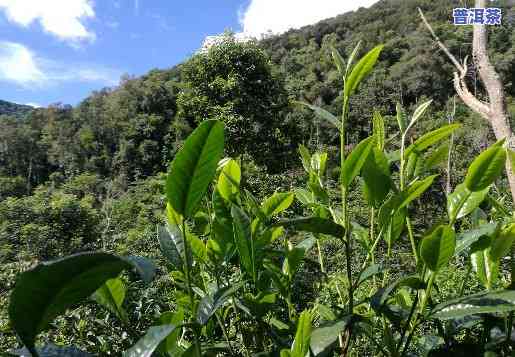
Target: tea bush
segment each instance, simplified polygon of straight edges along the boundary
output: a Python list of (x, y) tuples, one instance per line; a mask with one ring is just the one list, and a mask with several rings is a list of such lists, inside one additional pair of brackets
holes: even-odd
[[(343, 83), (341, 117), (337, 117), (322, 108), (299, 102), (337, 130), (340, 144), (336, 159), (319, 150), (314, 152), (301, 145), (298, 150), (306, 178), (303, 185), (258, 198), (244, 185), (252, 180), (252, 170), (242, 171), (238, 160), (224, 157), (224, 124), (217, 120), (205, 120), (193, 131), (172, 161), (164, 183), (164, 213), (156, 213), (156, 232), (142, 231), (148, 252), (141, 247), (143, 257), (94, 252), (81, 253), (38, 265), (20, 274), (9, 301), (10, 326), (32, 355), (48, 356), (50, 350), (77, 355), (87, 355), (71, 347), (36, 347), (37, 336), (69, 309), (91, 297), (122, 325), (124, 331), (141, 338), (122, 354), (126, 356), (252, 356), (382, 355), (399, 357), (413, 355), (511, 355), (515, 298), (510, 267), (515, 224), (504, 194), (497, 186), (507, 160), (515, 157), (502, 140), (481, 151), (447, 195), (443, 189), (439, 167), (455, 149), (447, 140), (462, 126), (455, 122), (424, 130), (423, 124), (432, 100), (423, 101), (409, 114), (397, 104), (395, 134), (378, 111), (371, 118), (373, 134), (348, 147), (347, 142), (349, 108), (362, 80), (370, 74), (383, 48), (379, 45), (357, 60), (357, 47), (346, 62), (334, 48), (331, 53)], [(166, 305), (146, 300), (148, 290), (128, 290), (126, 280), (139, 278), (149, 284), (158, 270), (160, 292), (170, 297)], [(126, 201), (119, 210), (152, 211)], [(160, 246), (162, 259), (150, 255), (152, 244)], [(337, 181), (332, 180), (327, 169), (337, 166)], [(138, 331), (151, 324), (142, 337)]]

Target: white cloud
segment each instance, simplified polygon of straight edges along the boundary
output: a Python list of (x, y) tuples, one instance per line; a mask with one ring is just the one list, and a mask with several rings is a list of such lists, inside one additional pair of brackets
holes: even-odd
[(31, 102), (27, 103), (24, 104), (30, 106), (31, 106), (35, 108), (42, 108), (43, 106), (37, 103)]
[(83, 22), (87, 19), (95, 17), (92, 0), (0, 0), (0, 10), (4, 11), (9, 21), (16, 23), (22, 26), (27, 27), (34, 22), (39, 22), (45, 31), (63, 40), (74, 42), (85, 40), (94, 40), (95, 34), (87, 29)]
[(309, 0), (250, 0), (249, 6), (240, 15), (240, 22), (243, 28), (243, 32), (257, 37), (270, 31), (273, 33), (281, 33), (293, 28), (298, 28), (306, 25), (313, 24), (321, 20), (332, 17), (350, 11), (355, 10), (362, 6), (367, 7), (377, 2), (379, 0), (319, 0), (315, 1)]
[(20, 44), (9, 42), (0, 42), (0, 80), (18, 83), (23, 86), (37, 85), (39, 83), (46, 82), (46, 77), (45, 75), (36, 62), (35, 55), (27, 48)]
[(67, 82), (91, 82), (98, 83), (103, 85), (112, 86), (117, 84), (121, 75), (119, 71), (106, 67), (95, 65), (80, 63), (67, 64), (39, 57), (32, 51), (28, 48), (18, 43), (0, 41), (0, 82), (6, 82), (15, 84), (24, 87), (35, 87), (39, 88), (46, 87)]

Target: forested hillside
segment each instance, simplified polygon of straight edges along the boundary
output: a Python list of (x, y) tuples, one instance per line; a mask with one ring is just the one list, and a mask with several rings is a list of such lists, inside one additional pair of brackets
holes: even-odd
[[(169, 69), (155, 69), (140, 77), (124, 77), (118, 87), (99, 89), (74, 107), (61, 103), (38, 109), (0, 101), (0, 280), (8, 284), (0, 286), (0, 351), (18, 345), (7, 315), (8, 298), (18, 273), (38, 262), (78, 252), (101, 250), (118, 254), (144, 256), (158, 262), (157, 279), (148, 287), (125, 276), (127, 316), (111, 304), (107, 312), (90, 303), (53, 322), (51, 331), (43, 333), (39, 341), (75, 345), (92, 353), (117, 355), (134, 344), (157, 319), (175, 319), (179, 315), (162, 315), (167, 310), (188, 312), (187, 294), (176, 287), (190, 285), (186, 272), (165, 273), (171, 264), (160, 255), (156, 227), (177, 214), (163, 211), (170, 198), (164, 183), (169, 166), (191, 133), (212, 118), (225, 124), (224, 155), (235, 159), (223, 168), (228, 191), (222, 198), (257, 215), (252, 229), (277, 221), (273, 208), (265, 220), (256, 203), (278, 191), (296, 191), (284, 212), (288, 218), (310, 213), (322, 219), (332, 218), (349, 233), (351, 222), (340, 218), (347, 210), (353, 213), (352, 235), (366, 253), (354, 256), (353, 273), (362, 276), (360, 258), (378, 263), (392, 264), (397, 270), (383, 276), (383, 286), (407, 270), (420, 273), (423, 281), (432, 269), (422, 268), (413, 242), (428, 232), (445, 235), (446, 229), (432, 229), (448, 211), (444, 189), (446, 174), (453, 188), (463, 181), (471, 160), (496, 141), (486, 122), (457, 100), (452, 82), (454, 68), (435, 44), (417, 14), (420, 7), (450, 50), (460, 60), (471, 55), (472, 27), (452, 25), (452, 9), (463, 3), (457, 0), (382, 0), (370, 8), (337, 16), (319, 23), (256, 42), (239, 43), (227, 38), (224, 42)], [(295, 270), (285, 263), (282, 276), (267, 265), (265, 283), (250, 274), (242, 284), (254, 283), (228, 314), (246, 313), (243, 305), (252, 307), (249, 320), (259, 319), (241, 328), (212, 322), (194, 334), (233, 336), (246, 352), (262, 350), (267, 343), (285, 344), (293, 338), (301, 310), (318, 307), (319, 321), (337, 319), (349, 300), (339, 289), (349, 289), (350, 260), (347, 240), (327, 238), (330, 227), (315, 233), (318, 248), (295, 260)], [(202, 236), (228, 233), (209, 218), (223, 211), (235, 220), (245, 216), (224, 206), (209, 206), (209, 200), (221, 200), (217, 190), (201, 203), (209, 208), (192, 216), (181, 228), (185, 236), (198, 237), (194, 248), (196, 285), (188, 291), (199, 295), (207, 267), (233, 275), (234, 247), (212, 247), (202, 243)], [(503, 82), (513, 127), (515, 123), (515, 3), (511, 0), (499, 0), (491, 3), (503, 9), (503, 25), (489, 29), (489, 55)], [(503, 177), (471, 193), (478, 204), (459, 218), (475, 213), (456, 224), (457, 230), (477, 228), (478, 222), (508, 221), (511, 202)], [(386, 190), (376, 199), (365, 177), (357, 183), (352, 176), (340, 198), (339, 185), (347, 180), (341, 172), (346, 155), (364, 148), (363, 140), (377, 133), (377, 122), (383, 123), (383, 143), (367, 151), (382, 166), (375, 176), (385, 180)], [(351, 97), (345, 95), (343, 77), (334, 61), (333, 48), (346, 60), (360, 41), (357, 59), (379, 44), (384, 44), (375, 67)], [(426, 185), (421, 201), (412, 199), (390, 215), (402, 220), (400, 232), (389, 226), (389, 238), (373, 244), (375, 221), (389, 216), (381, 204), (413, 182)], [(403, 149), (428, 132), (452, 122), (459, 123), (441, 137), (453, 136), (447, 169), (448, 144), (430, 150), (427, 165), (417, 158), (405, 163), (411, 174), (404, 177)], [(389, 311), (388, 319), (414, 317), (414, 323), (399, 323), (399, 332), (381, 335), (386, 344), (401, 346), (418, 327), (419, 316), (409, 309), (413, 297), (401, 291), (427, 289), (426, 281), (417, 288), (407, 285), (395, 296), (402, 308)], [(483, 282), (469, 280), (473, 266), (461, 256), (454, 258), (460, 269), (442, 268), (442, 275), (466, 282), (438, 281), (440, 292), (449, 298), (466, 289), (476, 293)], [(293, 240), (273, 247), (268, 263), (288, 261), (291, 266), (302, 236), (295, 233)], [(346, 120), (346, 132), (319, 118), (298, 101), (314, 104)], [(409, 134), (398, 132), (404, 116), (432, 98), (432, 102)], [(479, 98), (484, 98), (482, 84), (472, 67), (466, 80)], [(266, 229), (259, 244), (272, 244), (277, 237), (274, 224)], [(355, 309), (364, 315), (369, 296), (360, 292)], [(356, 343), (358, 356), (379, 351), (369, 344)], [(331, 200), (346, 202), (340, 211), (329, 209)], [(437, 346), (452, 345), (453, 337), (445, 336)], [(428, 288), (421, 311), (432, 304)], [(278, 320), (264, 317), (276, 305)], [(370, 332), (363, 316), (361, 340)], [(418, 351), (430, 340), (415, 338)], [(468, 334), (460, 342), (488, 337)], [(349, 98), (349, 113), (342, 113), (342, 103)], [(405, 258), (414, 251), (415, 263), (407, 263)], [(278, 288), (259, 290), (272, 281)], [(419, 183), (419, 174), (435, 174)], [(210, 249), (221, 255), (211, 262)], [(508, 276), (498, 262), (495, 271)], [(269, 330), (265, 341), (255, 338)], [(374, 288), (380, 284), (371, 270)], [(427, 329), (444, 329), (432, 322)], [(290, 252), (283, 257), (278, 249)], [(371, 279), (364, 286), (372, 288)]]
[[(374, 44), (385, 43), (385, 49), (380, 58), (379, 68), (362, 87), (351, 108), (352, 133), (362, 134), (369, 129), (370, 116), (374, 108), (388, 115), (393, 113), (397, 100), (407, 107), (425, 98), (435, 99), (434, 110), (442, 110), (454, 93), (451, 80), (453, 67), (439, 51), (416, 15), (416, 6), (421, 6), (453, 53), (462, 59), (471, 52), (471, 31), (465, 27), (457, 27), (451, 24), (452, 8), (460, 2), (438, 1), (391, 1), (381, 1), (369, 9), (364, 9), (265, 40), (260, 45), (270, 57), (290, 99), (299, 99), (322, 106), (334, 113), (340, 112), (341, 81), (331, 61), (330, 46), (334, 46), (347, 56), (358, 41), (362, 41), (362, 52)], [(53, 171), (68, 177), (87, 171), (106, 177), (123, 176), (130, 180), (147, 177), (164, 170), (176, 145), (194, 124), (192, 119), (177, 115), (177, 97), (183, 90), (180, 71), (184, 64), (170, 69), (153, 71), (139, 78), (123, 78), (119, 87), (95, 92), (75, 108), (59, 105), (37, 110), (23, 123), (12, 123), (4, 119), (1, 130), (4, 142), (15, 141), (7, 147), (14, 151), (17, 146), (36, 147), (42, 158), (29, 170), (30, 159), (16, 155), (32, 153), (2, 153), (2, 170), (11, 176), (20, 176), (29, 180), (32, 187), (45, 182)], [(515, 94), (513, 82), (515, 75), (515, 35), (508, 25), (493, 30), (489, 42), (493, 61), (500, 73), (506, 86), (510, 110), (514, 111), (511, 97)], [(282, 114), (270, 119), (274, 122), (294, 122), (301, 128), (295, 135), (300, 142), (331, 144), (332, 133), (323, 122), (318, 130), (309, 112), (292, 105)], [(506, 24), (512, 24), (514, 7), (504, 0)], [(480, 90), (478, 80), (471, 78), (474, 88)], [(11, 135), (13, 131), (24, 133)], [(296, 150), (291, 144), (288, 150)]]
[(35, 108), (32, 107), (27, 105), (23, 105), (0, 100), (0, 116), (2, 115), (6, 115), (16, 117), (22, 117), (29, 112)]

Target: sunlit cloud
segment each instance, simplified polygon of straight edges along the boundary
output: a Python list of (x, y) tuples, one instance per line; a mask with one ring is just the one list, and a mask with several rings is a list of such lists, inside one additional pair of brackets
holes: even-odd
[(299, 28), (303, 26), (313, 24), (324, 19), (328, 18), (363, 7), (367, 7), (377, 2), (379, 0), (319, 0), (315, 1), (299, 0), (251, 0), (247, 8), (240, 12), (240, 22), (243, 28), (243, 32), (249, 35), (258, 37), (263, 34), (270, 32), (275, 33), (281, 33), (293, 28)]
[(34, 53), (21, 44), (9, 42), (0, 42), (0, 80), (11, 82), (13, 82), (22, 86), (38, 85), (38, 83), (44, 83), (47, 79), (45, 75), (38, 65)]
[(84, 63), (79, 63), (67, 64), (38, 56), (31, 50), (22, 44), (4, 41), (0, 41), (0, 82), (6, 82), (27, 88), (41, 88), (60, 84), (66, 82), (88, 82), (97, 83), (101, 85), (112, 86), (117, 84), (122, 73), (114, 69), (101, 66)]
[(95, 39), (95, 34), (85, 26), (85, 20), (95, 17), (92, 0), (0, 0), (0, 12), (3, 11), (9, 21), (24, 27), (28, 27), (35, 22), (40, 24), (44, 31), (57, 37), (62, 40), (74, 43), (86, 40), (91, 41)]

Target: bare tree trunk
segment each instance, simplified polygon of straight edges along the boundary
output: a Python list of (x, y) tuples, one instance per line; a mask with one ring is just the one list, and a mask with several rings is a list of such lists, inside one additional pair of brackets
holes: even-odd
[[(490, 61), (487, 50), (487, 31), (485, 25), (474, 25), (473, 34), (473, 61), (488, 95), (488, 102), (484, 102), (475, 97), (468, 88), (465, 78), (468, 71), (467, 62), (467, 58), (460, 64), (435, 33), (420, 9), (419, 10), (422, 20), (443, 52), (447, 55), (458, 71), (454, 73), (454, 86), (458, 95), (467, 106), (474, 111), (479, 114), (489, 123), (497, 139), (500, 140), (506, 138), (507, 145), (512, 151), (515, 147), (512, 129), (511, 129), (505, 103), (505, 97), (503, 85), (498, 74)], [(515, 204), (515, 175), (511, 167), (510, 160), (506, 160), (506, 172), (513, 201)], [(475, 8), (486, 8), (486, 0), (475, 0)]]
[[(448, 155), (447, 159), (446, 174), (446, 179), (445, 190), (448, 196), (452, 191), (451, 175), (452, 167), (452, 153), (454, 141), (454, 133), (452, 133), (450, 138)], [(452, 112), (448, 117), (448, 123), (451, 124), (454, 120), (456, 112), (456, 98), (457, 97), (453, 96), (453, 107)]]

